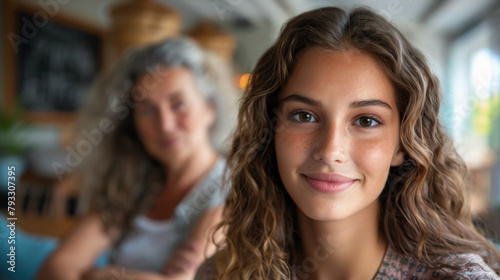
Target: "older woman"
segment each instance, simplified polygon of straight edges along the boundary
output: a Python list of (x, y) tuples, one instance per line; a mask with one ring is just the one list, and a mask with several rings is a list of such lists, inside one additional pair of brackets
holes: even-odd
[[(198, 266), (214, 249), (211, 237), (211, 228), (220, 221), (225, 193), (222, 189), (225, 160), (219, 156), (211, 140), (213, 131), (220, 140), (228, 131), (228, 125), (221, 125), (221, 113), (230, 114), (229, 98), (221, 98), (221, 94), (234, 94), (227, 89), (217, 91), (225, 81), (220, 78), (225, 76), (209, 66), (214, 64), (190, 40), (181, 38), (168, 40), (133, 53), (126, 57), (110, 72), (100, 77), (83, 114), (81, 132), (87, 136), (94, 130), (94, 140), (91, 153), (82, 166), (83, 184), (92, 194), (91, 211), (62, 242), (60, 246), (47, 261), (39, 274), (39, 279), (106, 279), (112, 277), (134, 277), (138, 279), (192, 279)], [(94, 270), (93, 264), (99, 255), (111, 248), (111, 266)], [(224, 120), (235, 119), (225, 115)]]

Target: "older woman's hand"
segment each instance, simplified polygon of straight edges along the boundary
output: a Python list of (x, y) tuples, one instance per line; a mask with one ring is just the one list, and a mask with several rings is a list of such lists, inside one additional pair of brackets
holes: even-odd
[(108, 267), (97, 269), (93, 269), (88, 271), (83, 275), (82, 280), (94, 280), (115, 279), (128, 279), (126, 276), (126, 270), (122, 268), (115, 266), (108, 266)]
[(107, 280), (111, 279), (124, 280), (169, 280), (171, 279), (162, 275), (148, 272), (138, 271), (131, 270), (116, 266), (109, 266), (105, 268), (93, 269), (88, 271), (83, 275), (82, 280)]
[(202, 244), (195, 240), (193, 241), (189, 241), (184, 243), (182, 247), (177, 250), (171, 259), (166, 265), (163, 270), (164, 274), (168, 276), (172, 276), (178, 274), (195, 272), (197, 268), (201, 265), (203, 259), (200, 255), (200, 251), (202, 251)]

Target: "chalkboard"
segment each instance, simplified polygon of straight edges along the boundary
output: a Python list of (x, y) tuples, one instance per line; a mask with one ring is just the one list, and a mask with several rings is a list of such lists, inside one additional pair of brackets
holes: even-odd
[(30, 123), (41, 123), (68, 127), (74, 124), (79, 109), (97, 72), (102, 68), (103, 62), (104, 31), (101, 26), (78, 17), (78, 15), (70, 15), (65, 13), (59, 1), (39, 1), (28, 4), (20, 1), (0, 0), (0, 5), (4, 12), (0, 18), (5, 27), (3, 66), (4, 82), (2, 101), (3, 109), (8, 110), (19, 104), (24, 108), (24, 120)]
[(97, 35), (49, 20), (45, 25), (39, 26), (31, 14), (22, 12), (17, 12), (15, 17), (18, 34), (23, 34), (31, 23), (35, 28), (31, 31), (36, 31), (35, 35), (24, 43), (19, 45), (16, 62), (17, 76), (16, 87), (19, 100), (25, 109), (30, 111), (73, 112), (79, 109), (86, 95), (93, 80), (100, 68), (101, 48), (101, 38)]

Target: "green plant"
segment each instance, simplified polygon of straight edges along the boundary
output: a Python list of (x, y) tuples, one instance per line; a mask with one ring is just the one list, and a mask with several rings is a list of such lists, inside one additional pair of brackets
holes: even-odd
[(13, 109), (9, 110), (4, 108), (0, 108), (0, 156), (13, 155), (23, 155), (29, 150), (29, 145), (22, 138), (24, 132), (25, 134), (29, 126), (25, 124), (22, 118), (22, 111), (19, 106), (15, 106)]

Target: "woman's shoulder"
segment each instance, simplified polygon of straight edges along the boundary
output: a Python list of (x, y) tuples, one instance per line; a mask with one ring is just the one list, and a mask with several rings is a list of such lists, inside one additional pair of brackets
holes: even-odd
[(196, 221), (201, 214), (210, 209), (217, 207), (222, 206), (225, 201), (227, 195), (230, 187), (224, 177), (226, 166), (226, 162), (224, 158), (219, 158), (214, 166), (183, 199), (176, 208), (176, 217), (182, 218), (182, 221), (189, 223)]
[(201, 180), (198, 184), (198, 188), (203, 188), (207, 186), (215, 184), (217, 185), (221, 185), (225, 182), (224, 181), (226, 173), (226, 159), (223, 157), (219, 156), (219, 157), (211, 169)]
[(445, 263), (453, 266), (460, 267), (460, 269), (454, 272), (454, 275), (458, 277), (462, 277), (466, 279), (500, 279), (500, 278), (493, 270), (493, 269), (486, 264), (482, 257), (476, 254), (468, 253), (470, 254), (453, 254), (448, 256), (444, 258)]
[(500, 279), (500, 278), (484, 261), (478, 254), (452, 254), (442, 258), (443, 263), (456, 269), (445, 267), (436, 269), (428, 268), (420, 264), (414, 257), (408, 256), (395, 252), (392, 248), (388, 248), (386, 255), (375, 278), (376, 280), (397, 279), (479, 279)]
[(225, 177), (226, 173), (226, 160), (221, 157), (216, 163), (209, 173), (203, 178), (193, 193), (192, 197), (197, 203), (204, 202), (210, 208), (220, 204), (224, 202), (226, 196), (229, 189), (228, 181)]

